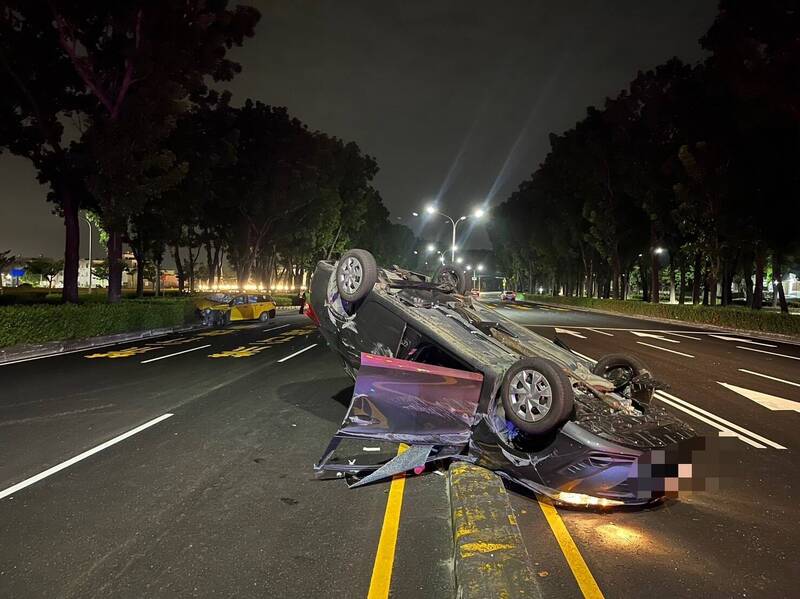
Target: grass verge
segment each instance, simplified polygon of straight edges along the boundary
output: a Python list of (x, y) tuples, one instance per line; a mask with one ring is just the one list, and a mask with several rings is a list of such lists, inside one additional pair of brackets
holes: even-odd
[(190, 323), (195, 319), (193, 302), (189, 298), (170, 299), (125, 300), (117, 304), (88, 302), (75, 305), (59, 305), (43, 304), (0, 306), (0, 347), (87, 338), (97, 336), (180, 326)]

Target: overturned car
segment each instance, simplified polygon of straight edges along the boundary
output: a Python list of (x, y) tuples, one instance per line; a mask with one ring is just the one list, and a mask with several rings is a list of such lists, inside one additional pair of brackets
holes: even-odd
[(465, 460), (484, 466), (530, 490), (566, 504), (602, 506), (646, 504), (684, 488), (680, 480), (690, 476), (691, 448), (697, 437), (689, 426), (650, 402), (656, 383), (638, 359), (620, 354), (609, 355), (593, 364), (575, 355), (561, 342), (554, 343), (507, 319), (487, 305), (465, 294), (466, 282), (460, 269), (445, 266), (432, 278), (398, 268), (378, 268), (371, 253), (356, 249), (344, 253), (338, 262), (320, 261), (311, 282), (311, 316), (355, 383), (353, 397), (343, 423), (315, 467), (320, 475), (347, 477), (353, 487), (409, 470), (420, 472), (428, 462), (445, 459)]

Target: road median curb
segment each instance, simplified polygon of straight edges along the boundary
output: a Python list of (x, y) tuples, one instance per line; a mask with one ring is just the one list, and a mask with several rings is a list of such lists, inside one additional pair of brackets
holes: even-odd
[(489, 470), (463, 462), (456, 462), (449, 467), (448, 476), (454, 544), (454, 567), (456, 582), (456, 598), (461, 599), (511, 598), (528, 599), (541, 599), (542, 595), (530, 564), (530, 560), (506, 491), (501, 479)]

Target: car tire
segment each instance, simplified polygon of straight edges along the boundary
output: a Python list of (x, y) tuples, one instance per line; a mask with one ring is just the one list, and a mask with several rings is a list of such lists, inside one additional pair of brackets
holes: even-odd
[(574, 406), (574, 393), (568, 377), (558, 365), (548, 359), (540, 358), (522, 358), (512, 365), (506, 373), (501, 388), (501, 398), (506, 417), (510, 421), (522, 432), (531, 435), (541, 435), (549, 433), (570, 417)]
[(466, 294), (467, 288), (467, 280), (462, 268), (452, 265), (441, 265), (436, 271), (433, 278), (434, 282), (441, 285), (450, 285), (457, 294), (461, 295)]
[(271, 318), (270, 313), (271, 312), (264, 311), (259, 315), (259, 319), (261, 322), (265, 322)]
[(336, 268), (336, 280), (338, 292), (343, 300), (353, 303), (361, 300), (369, 294), (377, 281), (378, 275), (377, 264), (372, 254), (366, 250), (352, 249), (345, 252), (341, 257)]
[[(642, 361), (635, 357), (624, 354), (608, 354), (599, 360), (592, 369), (593, 373), (613, 382), (618, 387), (623, 386), (627, 380), (643, 375), (650, 375), (650, 371)], [(654, 390), (652, 386), (640, 385), (634, 385), (631, 391), (631, 398), (646, 405), (651, 402)]]
[(272, 319), (276, 318), (276, 309), (273, 308), (273, 309), (269, 311), (269, 318)]

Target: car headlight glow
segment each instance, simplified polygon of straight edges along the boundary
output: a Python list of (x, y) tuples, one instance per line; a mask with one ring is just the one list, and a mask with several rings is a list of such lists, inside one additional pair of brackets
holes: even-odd
[(596, 497), (578, 493), (564, 492), (558, 492), (555, 498), (556, 500), (570, 505), (579, 506), (587, 506), (606, 507), (624, 505), (624, 501)]

